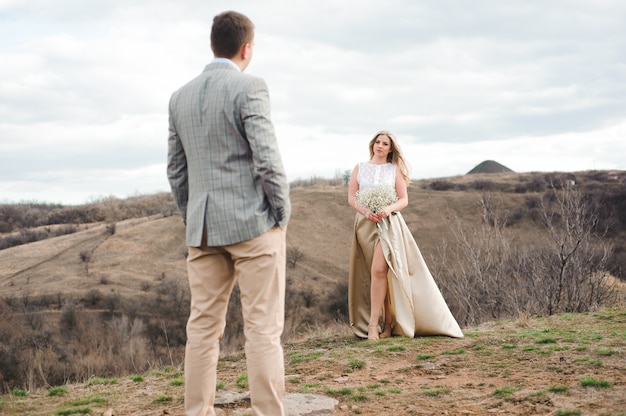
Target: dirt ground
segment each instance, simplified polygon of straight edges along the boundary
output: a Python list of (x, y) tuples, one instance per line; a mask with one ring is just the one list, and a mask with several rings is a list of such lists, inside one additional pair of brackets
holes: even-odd
[[(490, 323), (464, 330), (465, 338), (425, 337), (410, 339), (396, 337), (375, 342), (357, 339), (343, 326), (320, 329), (304, 334), (300, 340), (285, 345), (287, 392), (318, 394), (338, 399), (335, 415), (472, 415), (495, 414), (518, 415), (626, 415), (626, 306), (591, 313), (536, 317)], [(52, 390), (30, 391), (27, 396), (5, 395), (0, 397), (0, 415), (60, 415), (79, 414), (102, 415), (111, 408), (114, 415), (183, 415), (183, 375), (180, 369), (166, 368), (138, 377), (121, 377), (117, 379), (92, 379), (89, 383), (66, 385), (63, 391), (51, 395)], [(235, 353), (223, 357), (218, 368), (220, 389), (246, 391), (244, 354)], [(245, 415), (250, 402), (244, 401), (221, 408), (221, 415)]]

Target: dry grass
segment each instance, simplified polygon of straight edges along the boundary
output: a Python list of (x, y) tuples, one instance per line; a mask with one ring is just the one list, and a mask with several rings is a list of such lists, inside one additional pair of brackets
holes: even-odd
[[(364, 415), (501, 414), (532, 415), (545, 414), (624, 415), (626, 407), (626, 309), (622, 307), (590, 313), (526, 318), (523, 325), (516, 321), (491, 322), (465, 330), (466, 337), (462, 339), (430, 337), (412, 339), (396, 338), (375, 342), (361, 341), (351, 335), (346, 327), (314, 328), (299, 340), (285, 345), (287, 392), (312, 393), (332, 396), (339, 400), (336, 415)], [(32, 391), (26, 396), (3, 395), (0, 399), (0, 412), (8, 416), (26, 415), (77, 414), (82, 411), (98, 416), (108, 409), (114, 409), (116, 415), (183, 415), (182, 400), (184, 389), (181, 371), (172, 367), (143, 375), (141, 380), (124, 377), (117, 379), (93, 379), (88, 383), (67, 385), (61, 393), (51, 396), (49, 390)], [(237, 377), (245, 374), (245, 363), (242, 354), (233, 354), (220, 360), (218, 381), (225, 390), (244, 391), (237, 384)], [(226, 415), (249, 407), (249, 403), (243, 402), (224, 409)]]
[[(107, 282), (107, 290), (114, 291), (124, 296), (133, 296), (141, 293), (142, 282), (154, 283), (164, 276), (186, 278), (184, 229), (179, 215), (164, 216), (159, 214), (149, 217), (126, 220), (116, 223), (115, 235), (106, 234), (106, 224), (92, 224), (76, 233), (11, 248), (0, 251), (0, 287), (4, 296), (45, 295), (67, 294), (70, 287), (77, 296), (99, 284), (104, 276)], [(293, 208), (287, 236), (288, 247), (297, 247), (305, 255), (294, 269), (287, 269), (291, 284), (297, 290), (313, 290), (321, 299), (329, 295), (325, 292), (347, 278), (354, 212), (347, 204), (347, 186), (313, 186), (291, 190)], [(442, 241), (454, 241), (451, 224), (457, 219), (466, 223), (475, 222), (479, 211), (478, 202), (480, 191), (434, 191), (425, 187), (430, 181), (413, 181), (409, 189), (409, 205), (402, 213), (427, 261), (431, 261)], [(470, 181), (482, 180), (510, 186), (520, 182), (521, 173), (484, 174), (470, 175), (445, 179), (455, 184), (466, 184)], [(497, 193), (503, 207), (510, 211), (524, 204), (525, 197), (533, 194)], [(525, 217), (514, 226), (521, 231), (522, 239), (532, 243), (539, 231), (538, 225)], [(87, 265), (80, 258), (81, 251), (91, 252), (90, 260)]]

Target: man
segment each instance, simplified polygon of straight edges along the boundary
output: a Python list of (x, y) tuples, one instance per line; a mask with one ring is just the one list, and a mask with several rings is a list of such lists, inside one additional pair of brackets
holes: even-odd
[(214, 404), (220, 339), (223, 335), (228, 301), (236, 280), (239, 284), (244, 322), (245, 350), (253, 415), (283, 416), (284, 362), (281, 338), (284, 322), (285, 264), (285, 234), (290, 212), (289, 190), (270, 115), (269, 93), (264, 80), (243, 73), (252, 58), (255, 25), (245, 16), (229, 10), (214, 17), (211, 35), (211, 47), (215, 58), (202, 73), (173, 94), (169, 105), (168, 180), (186, 226), (187, 262), (191, 299), (184, 369), (185, 373), (185, 410), (187, 415), (200, 416), (215, 415)]

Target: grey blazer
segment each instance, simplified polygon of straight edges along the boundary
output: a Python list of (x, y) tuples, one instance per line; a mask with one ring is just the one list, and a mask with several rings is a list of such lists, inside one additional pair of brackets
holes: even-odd
[(186, 225), (186, 241), (188, 246), (199, 247), (205, 230), (208, 246), (221, 246), (241, 242), (259, 236), (275, 225), (283, 227), (287, 225), (291, 210), (287, 180), (270, 116), (269, 94), (266, 83), (261, 79), (241, 72), (227, 62), (211, 62), (200, 75), (172, 94), (169, 106), (169, 126), (167, 175), (175, 199)]

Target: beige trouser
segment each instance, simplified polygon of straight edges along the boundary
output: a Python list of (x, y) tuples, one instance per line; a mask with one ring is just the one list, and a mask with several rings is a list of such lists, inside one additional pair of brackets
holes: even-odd
[(228, 301), (235, 282), (239, 283), (244, 324), (245, 350), (252, 411), (254, 416), (280, 416), (284, 414), (282, 399), (284, 392), (284, 360), (281, 339), (284, 323), (285, 277), (285, 229), (275, 227), (262, 235), (244, 242), (222, 247), (209, 247), (204, 244), (200, 247), (188, 247), (189, 253), (187, 260), (191, 300), (190, 315), (187, 326), (187, 340), (184, 369), (185, 375), (185, 411), (187, 416), (215, 416), (214, 406), (219, 348), (219, 341), (224, 332)]

